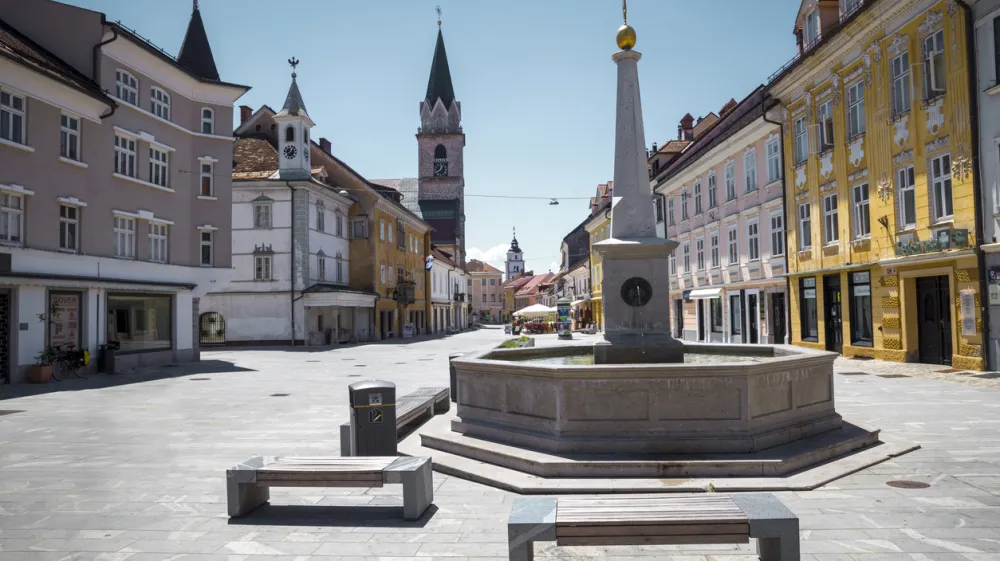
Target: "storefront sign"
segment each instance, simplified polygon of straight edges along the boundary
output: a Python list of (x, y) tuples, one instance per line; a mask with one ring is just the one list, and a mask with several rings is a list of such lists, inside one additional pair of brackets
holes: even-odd
[(49, 344), (53, 346), (77, 346), (79, 341), (79, 318), (80, 294), (51, 294), (49, 310)]
[(817, 289), (814, 288), (810, 289), (805, 289), (803, 292), (805, 298), (810, 299), (815, 299), (816, 297), (816, 290)]
[(960, 302), (962, 321), (962, 332), (963, 336), (971, 336), (976, 334), (975, 301), (975, 292), (972, 288), (960, 291)]
[(885, 267), (885, 272), (886, 276), (896, 276), (897, 272), (897, 268), (895, 267), (887, 267), (886, 269)]
[(897, 242), (896, 247), (896, 256), (906, 256), (922, 254), (946, 250), (947, 249), (958, 249), (968, 247), (968, 229), (961, 229), (949, 230), (947, 229), (936, 232), (933, 239), (922, 241)]
[(402, 336), (404, 339), (408, 339), (414, 337), (414, 325), (411, 323), (406, 323), (403, 327), (403, 331)]
[(815, 288), (816, 284), (816, 278), (814, 277), (811, 277), (803, 279), (803, 287), (806, 288)]
[(853, 286), (853, 296), (871, 296), (871, 289), (870, 284), (861, 284)]
[(853, 282), (857, 284), (864, 284), (870, 282), (870, 271), (865, 271), (863, 272), (857, 272), (853, 273)]

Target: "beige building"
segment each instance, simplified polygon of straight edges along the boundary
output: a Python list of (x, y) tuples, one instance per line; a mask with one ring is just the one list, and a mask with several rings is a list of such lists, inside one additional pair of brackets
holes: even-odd
[(197, 322), (200, 297), (211, 287), (228, 282), (230, 271), (232, 106), (249, 88), (220, 80), (199, 11), (194, 9), (177, 59), (121, 24), (108, 22), (103, 14), (47, 0), (0, 3), (0, 228), (0, 377), (15, 382), (23, 380), (27, 369), (46, 347), (85, 348), (94, 353), (106, 342), (120, 345), (117, 368), (198, 360)]
[(480, 323), (499, 323), (502, 317), (503, 303), (503, 292), (502, 271), (488, 264), (478, 260), (473, 259), (468, 261), (466, 268), (468, 275), (468, 293), (472, 310), (472, 321)]

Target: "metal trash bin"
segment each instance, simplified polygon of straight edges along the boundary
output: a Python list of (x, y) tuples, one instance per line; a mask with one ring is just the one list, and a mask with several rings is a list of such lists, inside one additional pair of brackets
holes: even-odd
[(98, 372), (102, 373), (111, 374), (115, 374), (115, 361), (116, 353), (120, 348), (120, 342), (112, 342), (111, 343), (99, 345), (99, 349), (100, 353), (98, 359)]
[(396, 399), (396, 389), (394, 383), (383, 381), (366, 381), (349, 385), (349, 393), (351, 412), (350, 426), (351, 456), (397, 456)]

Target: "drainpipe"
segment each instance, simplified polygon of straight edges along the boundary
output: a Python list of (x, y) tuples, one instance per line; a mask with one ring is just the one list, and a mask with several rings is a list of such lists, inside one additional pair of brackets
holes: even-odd
[[(792, 293), (790, 272), (788, 266), (789, 262), (790, 246), (788, 242), (789, 223), (787, 219), (787, 208), (785, 184), (785, 179), (783, 176), (781, 188), (783, 205), (782, 206), (785, 240), (785, 252), (786, 264), (785, 277), (786, 281), (785, 312), (785, 337), (784, 344), (790, 344), (791, 340), (791, 297)], [(783, 152), (784, 144), (784, 131), (782, 122), (770, 120), (767, 116), (766, 107), (766, 103), (771, 97), (770, 92), (765, 90), (761, 106), (761, 111), (762, 117), (765, 122), (778, 125), (779, 129), (779, 142)], [(784, 164), (784, 158), (782, 158), (782, 164)], [(784, 176), (784, 169), (782, 173)]]
[(294, 203), (295, 189), (289, 180), (285, 182), (291, 193), (291, 209), (290, 246), (290, 310), (291, 332), (291, 346), (296, 347), (296, 332), (294, 320), (295, 309), (294, 311), (295, 302), (298, 300), (295, 296), (295, 262), (294, 257), (295, 253), (294, 236), (295, 231), (294, 214)]
[(979, 271), (980, 295), (981, 299), (980, 314), (982, 319), (984, 356), (988, 371), (996, 368), (995, 360), (991, 362), (990, 345), (990, 330), (987, 277), (985, 254), (981, 249), (984, 233), (984, 206), (982, 180), (978, 167), (980, 160), (980, 145), (978, 83), (976, 55), (975, 23), (971, 7), (966, 0), (957, 0), (965, 13), (967, 50), (969, 57), (969, 107), (971, 127), (971, 157), (973, 164), (973, 182), (975, 206), (975, 230), (977, 263)]
[[(99, 52), (102, 47), (118, 39), (118, 33), (116, 28), (110, 27), (113, 35), (110, 39), (99, 43), (94, 46), (92, 55), (93, 59), (92, 78), (96, 83), (100, 84), (98, 71), (99, 63)], [(117, 107), (113, 102), (110, 107), (109, 112), (100, 116), (101, 119), (108, 118), (115, 114)], [(102, 30), (106, 24), (105, 16), (102, 13), (101, 20)]]

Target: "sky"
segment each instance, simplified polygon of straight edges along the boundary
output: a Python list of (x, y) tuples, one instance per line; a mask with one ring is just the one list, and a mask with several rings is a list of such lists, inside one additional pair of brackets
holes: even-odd
[[(502, 270), (514, 227), (528, 267), (537, 273), (558, 270), (561, 239), (588, 216), (588, 201), (598, 185), (613, 178), (616, 67), (611, 59), (622, 14), (619, 0), (200, 0), (200, 8), (222, 80), (253, 86), (236, 104), (281, 106), (290, 82), (289, 57), (299, 58), (298, 84), (315, 124), (311, 137), (331, 140), (333, 153), (369, 179), (416, 177), (419, 104), (425, 94), (437, 31), (436, 5), (442, 8), (442, 27), (457, 100), (462, 103), (465, 155), (467, 256), (487, 261)], [(718, 110), (731, 98), (741, 100), (795, 54), (792, 26), (800, 0), (630, 0), (628, 7), (629, 23), (636, 29), (646, 145), (676, 138), (678, 120), (688, 111), (696, 118)], [(108, 21), (120, 20), (168, 52), (177, 54), (191, 13), (191, 0), (68, 0), (72, 4), (106, 13)]]

